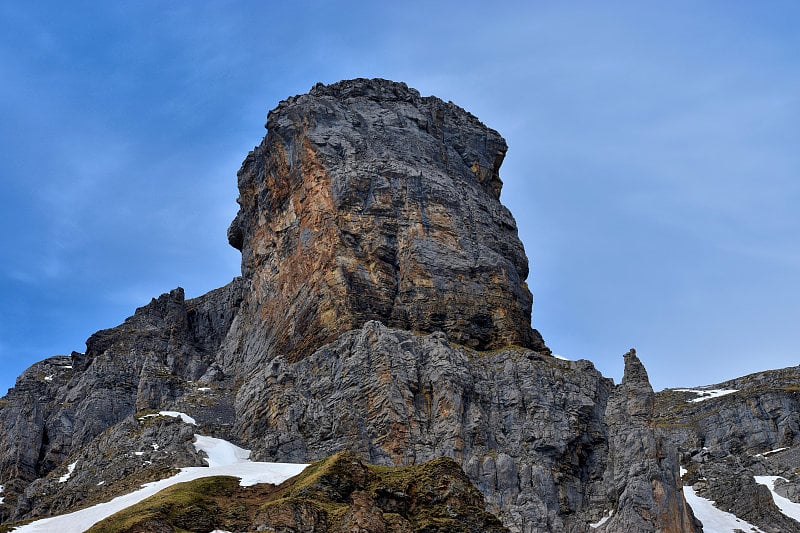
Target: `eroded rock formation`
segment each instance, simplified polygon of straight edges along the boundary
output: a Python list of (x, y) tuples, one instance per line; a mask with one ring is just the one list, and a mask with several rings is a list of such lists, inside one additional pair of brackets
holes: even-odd
[(240, 211), (229, 230), (230, 243), (242, 251), (242, 273), (252, 284), (253, 317), (262, 322), (271, 354), (297, 361), (347, 331), (374, 319), (395, 328), (423, 332), (444, 331), (453, 342), (484, 350), (515, 344), (544, 351), (543, 339), (530, 328), (532, 297), (525, 282), (529, 266), (511, 213), (498, 201), (502, 184), (498, 172), (508, 147), (500, 135), (457, 106), (432, 97), (422, 97), (404, 84), (378, 80), (355, 80), (314, 87), (310, 93), (285, 100), (269, 114), (266, 139), (247, 157), (239, 173)]
[(766, 533), (793, 532), (800, 531), (800, 523), (783, 514), (775, 504), (767, 487), (756, 482), (755, 476), (782, 476), (775, 485), (777, 492), (796, 502), (800, 502), (800, 416), (800, 367), (760, 372), (718, 384), (691, 389), (664, 390), (655, 395), (654, 425), (671, 440), (673, 448), (678, 448), (685, 469), (684, 482), (702, 496), (716, 502), (719, 507), (756, 526)]
[[(185, 301), (181, 289), (157, 298), (118, 327), (99, 332), (88, 339), (86, 353), (43, 361), (25, 372), (0, 408), (0, 483), (6, 486), (0, 517), (4, 520), (37, 516), (124, 491), (125, 483), (108, 483), (104, 475), (131, 480), (146, 479), (176, 466), (203, 463), (191, 450), (191, 432), (220, 436), (251, 449), (256, 460), (314, 461), (346, 449), (381, 465), (411, 465), (444, 456), (455, 460), (483, 495), (486, 505), (513, 533), (585, 532), (606, 513), (615, 512), (607, 531), (695, 531), (680, 489), (675, 452), (652, 425), (652, 392), (643, 368), (633, 354), (626, 357), (626, 378), (616, 387), (587, 361), (564, 361), (553, 357), (530, 322), (532, 297), (525, 282), (529, 269), (511, 214), (500, 203), (499, 167), (507, 146), (501, 137), (461, 108), (386, 80), (354, 80), (313, 88), (309, 94), (288, 99), (269, 114), (267, 137), (246, 159), (239, 173), (240, 211), (229, 230), (229, 241), (242, 251), (242, 278), (199, 298)], [(187, 412), (198, 421), (189, 431), (179, 423), (143, 417), (163, 409)], [(82, 464), (81, 474), (59, 481), (68, 464)]]

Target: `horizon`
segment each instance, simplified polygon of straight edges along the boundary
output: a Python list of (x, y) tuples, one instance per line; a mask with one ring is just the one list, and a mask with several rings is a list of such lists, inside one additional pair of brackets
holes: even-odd
[(499, 174), (504, 183), (501, 200), (514, 214), (531, 266), (528, 282), (534, 297), (533, 323), (553, 352), (570, 359), (587, 358), (606, 376), (621, 380), (624, 352), (635, 347), (655, 389), (707, 385), (759, 371), (800, 363), (797, 298), (800, 294), (799, 201), (800, 69), (795, 57), (800, 41), (791, 25), (800, 7), (785, 1), (766, 10), (746, 3), (675, 3), (661, 10), (626, 1), (609, 6), (550, 6), (517, 2), (487, 7), (475, 2), (386, 6), (352, 2), (350, 11), (331, 1), (267, 7), (254, 2), (234, 10), (227, 2), (161, 4), (150, 1), (131, 6), (44, 3), (0, 5), (0, 51), (2, 124), (3, 264), (0, 289), (0, 396), (26, 367), (49, 356), (85, 350), (84, 341), (97, 330), (116, 326), (151, 299), (182, 285), (189, 299), (223, 285), (239, 274), (240, 253), (227, 244), (226, 230), (237, 210), (236, 169), (263, 136), (267, 111), (289, 96), (307, 92), (313, 85), (360, 77), (391, 79), (463, 107), (505, 138), (510, 148)]

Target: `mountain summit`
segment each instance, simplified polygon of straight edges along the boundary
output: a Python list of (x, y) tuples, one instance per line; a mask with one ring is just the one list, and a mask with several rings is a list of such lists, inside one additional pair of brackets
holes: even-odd
[(242, 275), (250, 282), (252, 309), (271, 342), (267, 352), (297, 360), (372, 319), (387, 326), (425, 333), (443, 331), (451, 341), (480, 350), (494, 349), (512, 344), (541, 351), (546, 349), (540, 335), (530, 327), (532, 296), (526, 284), (528, 264), (512, 215), (499, 201), (502, 184), (498, 173), (508, 146), (499, 134), (456, 105), (421, 95), (400, 82), (361, 79), (314, 87), (309, 93), (283, 101), (268, 116), (266, 138), (246, 159), (238, 175), (240, 210), (228, 233), (231, 244), (242, 251)]
[[(170, 491), (136, 509), (168, 509), (156, 517), (165, 528), (280, 530), (350, 531), (354, 525), (374, 531), (480, 531), (480, 527), (529, 533), (607, 531), (683, 533), (702, 531), (683, 495), (678, 449), (702, 444), (702, 437), (669, 423), (692, 425), (692, 414), (653, 394), (645, 369), (633, 350), (625, 354), (625, 379), (617, 386), (587, 362), (555, 358), (531, 324), (532, 297), (526, 283), (528, 264), (512, 215), (500, 202), (500, 168), (507, 146), (499, 134), (459, 107), (392, 81), (358, 79), (313, 87), (309, 93), (284, 100), (268, 115), (266, 138), (246, 158), (238, 174), (240, 210), (228, 231), (229, 243), (242, 252), (242, 275), (224, 287), (187, 301), (179, 288), (155, 298), (120, 325), (91, 335), (85, 352), (45, 359), (25, 371), (0, 404), (0, 521), (9, 522), (59, 514), (131, 492), (141, 483), (174, 475), (177, 468), (205, 466), (205, 442), (230, 441), (225, 447), (255, 462), (318, 463), (279, 489), (240, 490), (228, 481), (210, 481)], [(194, 518), (169, 498), (190, 498), (205, 510)], [(203, 487), (225, 487), (231, 498), (205, 497)], [(118, 525), (139, 511), (112, 520)]]

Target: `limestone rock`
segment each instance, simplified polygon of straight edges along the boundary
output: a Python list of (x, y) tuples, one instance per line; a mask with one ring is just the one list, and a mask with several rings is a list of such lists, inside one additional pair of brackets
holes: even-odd
[[(782, 514), (775, 505), (767, 488), (755, 482), (754, 475), (784, 476), (791, 481), (776, 484), (777, 492), (797, 497), (795, 474), (800, 465), (800, 400), (797, 392), (800, 385), (800, 367), (761, 372), (722, 383), (689, 389), (664, 390), (655, 395), (654, 423), (672, 442), (672, 446), (680, 451), (683, 465), (687, 470), (685, 482), (694, 486), (699, 495), (716, 502), (717, 506), (757, 526), (766, 532), (800, 531), (800, 524)], [(724, 395), (715, 396), (711, 391), (725, 391)]]
[(609, 457), (605, 479), (605, 484), (611, 500), (616, 500), (615, 513), (598, 531), (626, 531), (632, 533), (643, 533), (652, 531), (683, 533), (701, 530), (683, 496), (677, 451), (666, 436), (652, 428), (654, 394), (644, 367), (633, 349), (624, 355), (625, 369), (621, 384), (616, 387), (609, 400), (605, 415), (609, 433)]
[[(617, 388), (588, 362), (553, 358), (530, 322), (532, 298), (525, 282), (529, 268), (512, 216), (500, 202), (499, 168), (506, 150), (504, 139), (461, 108), (387, 80), (353, 80), (316, 88), (283, 102), (268, 116), (268, 136), (246, 159), (239, 173), (240, 210), (228, 233), (230, 243), (242, 251), (242, 278), (196, 299), (186, 300), (180, 288), (154, 299), (119, 326), (91, 335), (86, 352), (44, 360), (25, 372), (0, 406), (0, 483), (5, 486), (0, 521), (63, 511), (119, 493), (124, 487), (200, 460), (190, 447), (193, 432), (224, 438), (253, 451), (253, 458), (307, 463), (348, 449), (370, 464), (412, 466), (446, 457), (458, 464), (482, 496), (465, 496), (473, 508), (481, 501), (512, 533), (583, 533), (608, 510), (616, 510), (605, 531), (693, 531), (695, 526), (681, 496), (673, 432), (667, 440), (655, 424), (653, 394), (644, 368), (632, 352), (626, 356), (626, 376)], [(409, 488), (391, 488), (378, 498), (356, 477), (358, 467), (342, 479), (349, 485), (346, 529), (391, 529), (386, 510), (411, 505)], [(329, 528), (327, 514), (306, 504), (272, 509), (286, 519)], [(447, 477), (426, 498), (442, 497), (445, 515), (453, 509), (453, 487), (467, 488), (462, 477)], [(185, 411), (197, 420), (197, 428), (174, 420), (141, 417), (163, 410)], [(74, 461), (86, 468), (62, 484), (57, 481)], [(265, 515), (263, 525), (280, 517)], [(157, 520), (146, 527), (167, 527)]]
[(585, 480), (602, 476), (605, 438), (603, 411), (611, 386), (587, 361), (568, 362), (527, 350), (504, 350), (488, 354), (450, 345), (442, 333), (425, 336), (388, 328), (373, 321), (325, 346), (301, 361), (293, 362), (276, 357), (237, 392), (237, 434), (241, 435), (258, 459), (296, 462), (320, 459), (344, 449), (353, 450), (372, 463), (386, 465), (410, 465), (444, 456), (456, 459), (487, 498), (490, 510), (521, 531), (565, 531), (565, 518), (582, 525), (589, 503), (585, 497)]
[(264, 327), (268, 353), (297, 361), (346, 332), (374, 319), (395, 328), (423, 332), (444, 331), (452, 341), (482, 350), (514, 344), (545, 351), (541, 337), (530, 327), (532, 297), (525, 282), (529, 266), (512, 215), (499, 201), (501, 183), (498, 172), (507, 148), (501, 136), (459, 107), (432, 97), (422, 97), (403, 83), (359, 79), (326, 86), (319, 84), (310, 93), (285, 100), (269, 114), (266, 138), (247, 158), (239, 172), (240, 210), (229, 231), (230, 243), (242, 251), (242, 274), (252, 282), (250, 314)]
[[(186, 301), (182, 289), (177, 289), (136, 310), (135, 314), (118, 327), (97, 332), (88, 339), (86, 354), (75, 353), (70, 357), (55, 357), (36, 364), (23, 373), (0, 406), (0, 483), (6, 487), (6, 506), (0, 508), (0, 517), (6, 518), (46, 512), (49, 504), (31, 501), (25, 494), (30, 483), (66, 466), (83, 447), (89, 446), (104, 433), (140, 413), (191, 405), (197, 419), (223, 429), (232, 425), (232, 396), (211, 392), (216, 399), (213, 406), (203, 405), (208, 395), (198, 392), (190, 382), (206, 374), (240, 301), (241, 281), (237, 279), (229, 285), (197, 299)], [(95, 484), (103, 480), (101, 468), (108, 468), (93, 457)], [(63, 498), (58, 504), (69, 503), (70, 498)], [(137, 439), (144, 436), (136, 431)]]

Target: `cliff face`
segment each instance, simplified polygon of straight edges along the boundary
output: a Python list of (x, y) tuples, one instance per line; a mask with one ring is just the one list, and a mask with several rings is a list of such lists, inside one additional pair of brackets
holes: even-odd
[(374, 319), (400, 329), (423, 332), (444, 331), (452, 341), (478, 349), (490, 349), (513, 344), (544, 351), (543, 339), (530, 327), (532, 298), (527, 286), (528, 264), (512, 215), (499, 201), (501, 183), (498, 172), (507, 148), (504, 139), (464, 110), (433, 97), (425, 98), (403, 84), (377, 80), (356, 80), (327, 86), (317, 85), (309, 94), (287, 99), (269, 114), (267, 137), (246, 159), (239, 173), (240, 211), (229, 230), (230, 243), (242, 251), (242, 275), (252, 282), (252, 318), (262, 323), (269, 341), (264, 352), (297, 361), (345, 332)]
[[(180, 289), (155, 299), (123, 324), (89, 337), (86, 353), (46, 360), (25, 372), (0, 408), (0, 483), (6, 486), (0, 517), (4, 520), (44, 515), (123, 492), (130, 484), (162, 475), (172, 467), (203, 463), (190, 446), (193, 432), (225, 438), (252, 450), (254, 460), (309, 462), (348, 449), (379, 465), (413, 465), (442, 456), (455, 460), (483, 495), (487, 510), (497, 514), (512, 532), (584, 532), (607, 512), (615, 516), (603, 526), (608, 531), (695, 531), (695, 524), (680, 492), (675, 449), (653, 426), (653, 395), (643, 368), (633, 354), (626, 357), (626, 379), (616, 387), (588, 362), (554, 359), (530, 323), (532, 297), (526, 285), (528, 266), (511, 214), (500, 203), (499, 169), (506, 147), (502, 138), (461, 108), (386, 80), (354, 80), (315, 88), (308, 94), (288, 99), (269, 114), (267, 137), (246, 159), (239, 173), (240, 210), (229, 230), (229, 242), (242, 251), (242, 276), (227, 286), (188, 302)], [(185, 411), (196, 419), (196, 429), (148, 415), (163, 410)], [(79, 472), (60, 481), (70, 464), (77, 464)]]
[(800, 522), (784, 515), (775, 504), (767, 487), (756, 482), (755, 476), (782, 476), (782, 480), (776, 487), (778, 493), (796, 502), (800, 500), (800, 375), (800, 367), (760, 372), (718, 384), (690, 389), (661, 390), (655, 397), (654, 424), (679, 451), (686, 474), (683, 480), (700, 494), (768, 533), (800, 531)]

